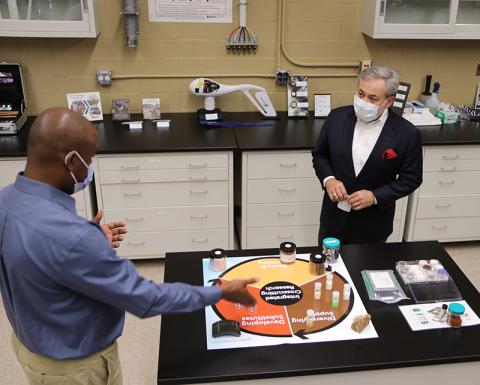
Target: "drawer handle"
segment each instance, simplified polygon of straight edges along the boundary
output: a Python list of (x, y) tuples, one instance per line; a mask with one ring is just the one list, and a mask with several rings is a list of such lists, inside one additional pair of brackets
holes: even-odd
[(455, 183), (455, 181), (453, 180), (449, 181), (439, 181), (439, 184), (446, 185), (450, 185)]
[(294, 235), (292, 234), (287, 236), (283, 236), (279, 234), (277, 236), (278, 239), (293, 239), (294, 237)]
[(127, 222), (138, 222), (143, 221), (144, 218), (142, 217), (137, 217), (131, 218), (127, 217), (125, 218)]
[(278, 189), (280, 193), (281, 192), (295, 192), (296, 190), (296, 188), (294, 187), (292, 188), (280, 188)]
[(192, 243), (208, 243), (209, 239), (208, 241), (208, 238), (206, 238), (198, 240), (194, 238), (192, 238)]
[(201, 181), (207, 181), (207, 176), (201, 177), (190, 177), (192, 176), (189, 177), (190, 181), (196, 181), (194, 182)]
[(296, 214), (292, 211), (293, 212), (284, 213), (286, 212), (278, 212), (278, 216), (292, 216)]
[(440, 227), (436, 226), (433, 225), (432, 228), (434, 230), (443, 230), (447, 229), (448, 226), (446, 225)]
[(442, 172), (453, 172), (457, 170), (456, 167), (450, 168), (443, 168), (442, 166), (441, 171)]
[(133, 166), (126, 166), (122, 165), (121, 167), (121, 171), (122, 170), (126, 171), (139, 170), (140, 166), (139, 165)]
[(194, 220), (207, 220), (208, 218), (208, 214), (207, 214), (203, 216), (197, 216), (191, 215), (191, 219)]
[(207, 194), (208, 190), (205, 189), (205, 190), (198, 191), (194, 190), (190, 190), (190, 194), (194, 195)]
[(443, 154), (442, 159), (447, 160), (455, 160), (459, 159), (459, 155), (454, 156), (450, 156), (444, 155)]
[(143, 246), (145, 245), (145, 241), (136, 242), (132, 242), (130, 241), (129, 240), (128, 245), (133, 246)]
[(189, 168), (192, 169), (206, 168), (207, 167), (207, 163), (202, 163), (204, 164), (189, 164)]
[(133, 197), (140, 197), (142, 194), (142, 192), (137, 192), (139, 193), (124, 193), (124, 196), (128, 198)]
[(126, 179), (122, 178), (122, 183), (127, 184), (133, 184), (140, 183), (140, 178), (134, 179)]
[(452, 206), (451, 203), (445, 204), (441, 204), (438, 203), (437, 202), (436, 207), (441, 208), (448, 208)]
[(280, 167), (296, 167), (297, 165), (297, 163), (295, 162), (293, 163), (280, 163)]

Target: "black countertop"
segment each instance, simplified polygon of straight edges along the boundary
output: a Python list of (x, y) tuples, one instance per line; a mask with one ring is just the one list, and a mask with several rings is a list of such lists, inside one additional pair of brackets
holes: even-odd
[[(263, 120), (259, 112), (233, 112), (224, 114), (225, 121), (244, 123), (266, 123), (272, 126), (248, 126), (205, 128), (198, 126), (196, 113), (172, 113), (162, 114), (162, 119), (171, 119), (170, 128), (156, 128), (151, 121), (144, 121), (144, 130), (130, 131), (127, 126), (111, 120), (111, 115), (105, 115), (103, 121), (92, 123), (98, 127), (99, 141), (98, 154), (188, 151), (228, 151), (238, 149), (242, 151), (271, 150), (308, 150), (313, 148), (325, 119), (315, 119), (312, 114), (306, 119), (288, 119), (286, 112), (278, 112), (279, 120)], [(423, 145), (457, 145), (480, 144), (480, 123), (467, 121), (448, 125), (424, 127), (420, 128)], [(0, 156), (5, 157), (26, 156), (27, 139), (34, 117), (29, 117), (24, 127), (18, 135), (0, 135)], [(133, 114), (131, 120), (142, 120), (141, 114)]]
[[(371, 339), (271, 346), (220, 350), (206, 350), (206, 344), (204, 311), (162, 317), (158, 374), (158, 384), (173, 384), (292, 376), (439, 364), (474, 361), (480, 361), (480, 325), (455, 329), (440, 329), (412, 332), (397, 305), (411, 304), (410, 299), (391, 305), (369, 300), (360, 273), (363, 269), (393, 269), (397, 260), (439, 259), (450, 274), (463, 297), (476, 313), (480, 316), (480, 294), (437, 241), (370, 245), (346, 245), (341, 248), (342, 257), (367, 311), (371, 316), (379, 338)], [(203, 285), (201, 259), (208, 255), (204, 252), (166, 253), (165, 282), (179, 281), (199, 285)], [(277, 249), (227, 251), (227, 255), (241, 256), (246, 255), (254, 256), (279, 254)], [(310, 252), (314, 248), (298, 248), (298, 253)]]

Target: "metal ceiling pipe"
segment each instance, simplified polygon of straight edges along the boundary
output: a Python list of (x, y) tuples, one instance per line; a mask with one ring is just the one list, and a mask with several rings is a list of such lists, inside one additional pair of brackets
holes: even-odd
[(123, 9), (122, 14), (124, 15), (125, 27), (125, 31), (126, 41), (127, 47), (137, 47), (138, 43), (139, 31), (139, 11), (138, 0), (123, 0)]

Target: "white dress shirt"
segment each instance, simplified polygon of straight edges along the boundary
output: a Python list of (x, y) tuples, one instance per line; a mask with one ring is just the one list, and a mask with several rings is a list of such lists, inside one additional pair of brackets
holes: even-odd
[(352, 144), (352, 155), (355, 172), (355, 175), (358, 176), (370, 155), (380, 135), (388, 116), (388, 109), (385, 109), (381, 116), (373, 122), (368, 123), (358, 119), (355, 126)]

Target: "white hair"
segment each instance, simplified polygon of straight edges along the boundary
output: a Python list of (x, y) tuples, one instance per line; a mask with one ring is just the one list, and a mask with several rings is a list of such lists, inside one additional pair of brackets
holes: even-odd
[(384, 65), (376, 65), (365, 69), (361, 72), (359, 76), (359, 80), (383, 79), (386, 83), (386, 97), (390, 97), (395, 95), (397, 91), (399, 84), (399, 75), (397, 71), (389, 68)]

